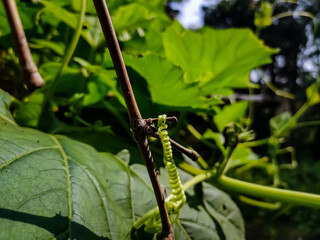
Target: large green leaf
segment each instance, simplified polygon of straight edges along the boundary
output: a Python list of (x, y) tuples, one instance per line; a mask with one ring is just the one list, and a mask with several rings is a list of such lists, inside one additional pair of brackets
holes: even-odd
[(114, 16), (113, 21), (114, 26), (117, 31), (124, 29), (126, 29), (132, 27), (138, 27), (142, 22), (150, 20), (155, 17), (153, 13), (149, 11), (149, 10), (146, 6), (136, 3), (130, 3), (132, 4), (122, 6), (116, 11)]
[(207, 99), (201, 95), (200, 89), (194, 84), (187, 84), (183, 82), (183, 78), (184, 72), (178, 67), (160, 57), (151, 54), (140, 58), (136, 58), (126, 55), (126, 64), (131, 67), (143, 77), (146, 79), (153, 103), (175, 107), (206, 108), (212, 104), (215, 104), (219, 101), (215, 99)]
[[(90, 146), (67, 138), (62, 136), (50, 135), (31, 129), (19, 127), (12, 122), (1, 106), (0, 125), (0, 196), (0, 239), (30, 239), (51, 239), (55, 237), (61, 239), (107, 239), (128, 239), (134, 221), (155, 206), (152, 188), (133, 171), (124, 161), (113, 155), (105, 153), (98, 153)], [(4, 103), (8, 107), (9, 96), (3, 93)]]
[(182, 29), (180, 25), (176, 24), (166, 30), (163, 36), (164, 46), (167, 58), (185, 71), (185, 83), (199, 82), (200, 86), (205, 86), (207, 93), (215, 94), (214, 90), (225, 88), (239, 88), (248, 86), (248, 77), (251, 70), (264, 64), (271, 62), (270, 56), (278, 51), (267, 47), (248, 29), (235, 29), (217, 30), (209, 28), (205, 28), (200, 32), (193, 32)]

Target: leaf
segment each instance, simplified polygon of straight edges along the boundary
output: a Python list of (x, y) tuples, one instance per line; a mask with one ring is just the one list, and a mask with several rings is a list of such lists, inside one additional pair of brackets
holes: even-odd
[[(23, 2), (25, 1), (18, 0), (16, 2), (20, 18), (23, 25), (24, 30), (26, 30), (31, 29), (34, 25), (34, 17), (39, 8), (39, 7), (29, 3)], [(4, 6), (3, 4), (0, 4), (0, 37), (9, 34), (11, 31), (9, 23), (7, 19), (7, 17)]]
[[(106, 153), (99, 153), (88, 145), (75, 141), (63, 136), (45, 134), (36, 130), (17, 126), (8, 116), (9, 112), (7, 104), (2, 104), (0, 113), (0, 196), (0, 239), (26, 239), (50, 239), (54, 238), (63, 239), (67, 238), (74, 239), (128, 239), (134, 221), (156, 206), (152, 189), (138, 174), (123, 161), (114, 155)], [(8, 94), (1, 92), (1, 98), (8, 102)]]
[[(42, 19), (50, 24), (54, 26), (56, 25), (56, 20), (61, 21), (70, 27), (74, 29), (76, 28), (78, 20), (78, 14), (73, 13), (53, 3), (48, 1), (42, 0), (41, 3), (46, 7), (42, 11)], [(81, 35), (87, 42), (92, 47), (96, 47), (102, 40), (102, 35), (101, 28), (99, 24), (99, 21), (97, 17), (89, 16), (85, 16), (85, 24), (87, 25), (87, 29), (83, 29), (81, 32)]]
[(12, 100), (12, 97), (7, 93), (0, 89), (0, 115), (2, 119), (6, 122), (11, 124), (15, 124), (14, 120), (9, 110), (9, 107)]
[(205, 133), (201, 136), (205, 139), (210, 139), (214, 141), (218, 149), (223, 153), (225, 153), (225, 149), (223, 145), (224, 145), (225, 141), (223, 134), (215, 132), (210, 129), (207, 129)]
[[(86, 4), (86, 13), (95, 14), (96, 14), (95, 8), (93, 2), (94, 1), (87, 1)], [(80, 11), (80, 4), (78, 0), (71, 0), (71, 4), (73, 9), (78, 12)]]
[(88, 93), (85, 97), (84, 105), (87, 106), (96, 103), (104, 98), (106, 95), (110, 94), (115, 95), (120, 103), (125, 107), (126, 107), (124, 99), (117, 86), (116, 74), (114, 70), (108, 70), (100, 66), (91, 64), (85, 60), (75, 56), (74, 61), (81, 65), (81, 66), (92, 74), (91, 78), (91, 82), (89, 82), (87, 86), (88, 88)]
[(164, 21), (161, 19), (154, 19), (151, 21), (145, 22), (141, 28), (137, 29), (136, 33), (131, 34), (129, 41), (123, 41), (122, 44), (126, 52), (134, 53), (139, 56), (141, 53), (146, 53), (151, 52), (164, 57), (164, 51), (162, 39), (162, 33), (167, 26), (168, 26), (168, 22)]
[(146, 6), (136, 3), (130, 3), (132, 4), (122, 6), (117, 10), (113, 18), (113, 20), (114, 28), (118, 31), (123, 29), (127, 29), (132, 27), (136, 27), (142, 22), (152, 19), (154, 16), (149, 10)]
[[(270, 127), (271, 135), (273, 135), (278, 131), (284, 127), (291, 118), (292, 116), (290, 112), (284, 112), (272, 118), (271, 118), (269, 123)], [(278, 137), (284, 136), (288, 135), (291, 130), (291, 128), (295, 126), (288, 127), (285, 131), (280, 134), (282, 135)]]
[(256, 13), (255, 11), (254, 23), (256, 27), (264, 28), (268, 26), (272, 25), (272, 13), (273, 9), (272, 8), (272, 4), (268, 2), (262, 2), (260, 8)]
[(214, 116), (214, 121), (216, 124), (220, 132), (222, 132), (223, 128), (229, 123), (238, 121), (241, 117), (243, 117), (246, 112), (246, 110), (248, 106), (248, 102), (246, 101), (242, 101), (231, 105), (225, 106), (218, 114)]
[(106, 85), (98, 81), (90, 81), (87, 86), (88, 90), (88, 94), (84, 95), (83, 106), (88, 106), (96, 103), (103, 99), (106, 94), (108, 91), (109, 90)]
[(307, 88), (306, 93), (307, 97), (310, 105), (314, 105), (320, 103), (320, 96), (319, 83), (316, 83), (311, 85)]
[(134, 58), (128, 55), (125, 55), (125, 61), (127, 65), (131, 67), (143, 77), (144, 77), (148, 84), (148, 86), (153, 102), (158, 104), (180, 108), (182, 107), (204, 109), (209, 108), (210, 105), (220, 102), (216, 99), (207, 99), (202, 96), (198, 87), (194, 84), (187, 84), (183, 82), (183, 71), (166, 60), (154, 55), (150, 54), (140, 58)]
[(75, 29), (77, 24), (77, 15), (72, 13), (56, 4), (52, 2), (48, 1), (42, 0), (41, 3), (45, 7), (42, 11), (43, 13), (41, 14), (45, 14), (49, 13), (51, 16), (44, 15), (44, 17), (42, 17), (46, 20), (49, 20), (49, 24), (52, 17), (53, 15), (54, 17), (54, 18), (58, 19), (66, 24), (71, 27)]
[(184, 81), (187, 83), (199, 82), (199, 85), (206, 89), (204, 95), (211, 93), (214, 94), (220, 89), (227, 88), (238, 88), (247, 87), (249, 83), (249, 74), (252, 69), (271, 62), (270, 56), (278, 51), (265, 46), (249, 29), (235, 29), (217, 30), (209, 28), (203, 28), (200, 32), (196, 32), (185, 30), (179, 25), (173, 23), (173, 26), (167, 29), (163, 35), (163, 39), (166, 57), (176, 65), (181, 67), (185, 73)]
[[(79, 68), (77, 69), (69, 67), (67, 67), (62, 74), (58, 81), (56, 88), (56, 95), (60, 94), (66, 97), (67, 96), (71, 97), (74, 93), (78, 93), (83, 92), (83, 91), (85, 87), (85, 77)], [(54, 62), (49, 62), (44, 64), (40, 67), (39, 71), (45, 82), (49, 81), (53, 81), (61, 65), (60, 63)]]
[(238, 145), (234, 151), (232, 155), (231, 160), (229, 167), (230, 169), (233, 168), (255, 161), (259, 159), (258, 155), (254, 153), (251, 149), (251, 148), (240, 146), (242, 145)]
[(42, 39), (31, 39), (32, 43), (30, 44), (29, 44), (31, 48), (39, 48), (37, 49), (47, 48), (51, 50), (60, 56), (63, 56), (65, 51), (65, 47), (63, 43), (59, 42), (53, 42), (48, 40)]
[(38, 124), (38, 120), (40, 116), (44, 95), (43, 93), (39, 91), (35, 91), (34, 93), (24, 99), (15, 113), (15, 120), (16, 120), (18, 124), (25, 126), (32, 127), (36, 128)]

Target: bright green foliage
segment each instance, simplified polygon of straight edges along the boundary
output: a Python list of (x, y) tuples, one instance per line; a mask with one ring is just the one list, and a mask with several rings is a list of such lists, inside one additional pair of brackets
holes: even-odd
[(235, 149), (235, 150), (232, 155), (231, 161), (230, 168), (232, 168), (245, 165), (246, 164), (256, 161), (258, 159), (258, 155), (253, 152), (250, 148), (245, 147), (241, 147), (241, 145)]
[(218, 114), (214, 116), (214, 121), (220, 132), (222, 132), (223, 128), (229, 123), (238, 121), (243, 117), (246, 112), (248, 106), (248, 102), (244, 101), (243, 101), (227, 106), (224, 107)]
[(256, 11), (255, 13), (255, 17), (254, 22), (255, 26), (262, 28), (264, 28), (271, 25), (272, 23), (272, 18), (271, 20), (273, 10), (272, 5), (271, 3), (262, 1), (259, 11)]
[[(28, 30), (32, 28), (34, 24), (33, 21), (32, 17), (39, 9), (38, 7), (34, 6), (29, 6), (31, 5), (20, 0), (18, 0), (16, 1), (19, 7), (18, 11), (19, 11), (20, 16), (21, 20), (23, 23), (24, 29)], [(0, 37), (4, 36), (10, 33), (11, 32), (6, 13), (5, 12), (4, 6), (1, 2), (0, 7)]]
[(246, 87), (248, 86), (248, 77), (251, 70), (261, 65), (271, 62), (270, 56), (278, 51), (267, 47), (248, 29), (238, 29), (216, 30), (209, 28), (204, 28), (198, 33), (184, 30), (176, 24), (166, 30), (163, 38), (166, 57), (176, 65), (181, 67), (185, 71), (184, 80), (187, 83), (193, 83), (197, 82), (203, 90), (205, 94), (219, 94), (219, 90)]
[[(312, 84), (309, 88), (307, 88), (306, 92), (308, 99), (310, 105), (312, 105), (320, 103), (320, 96), (319, 83), (315, 83), (316, 84)], [(317, 81), (319, 82), (319, 80)]]
[(183, 82), (183, 71), (179, 68), (168, 61), (155, 55), (147, 55), (141, 58), (135, 58), (128, 56), (125, 59), (127, 65), (131, 67), (147, 80), (153, 103), (176, 107), (206, 108), (211, 104), (218, 103), (218, 99), (207, 99), (202, 96), (195, 84), (187, 84)]
[[(288, 112), (285, 112), (272, 118), (269, 123), (270, 127), (271, 135), (275, 134), (280, 129), (287, 124), (290, 119), (291, 119), (292, 115)], [(288, 130), (282, 134), (282, 136), (286, 136), (290, 131), (290, 129), (286, 129)]]

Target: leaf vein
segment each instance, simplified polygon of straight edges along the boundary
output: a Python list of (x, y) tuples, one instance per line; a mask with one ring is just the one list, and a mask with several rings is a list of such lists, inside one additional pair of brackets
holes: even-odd
[(43, 147), (35, 148), (31, 150), (24, 152), (11, 159), (0, 166), (0, 170), (5, 167), (6, 167), (11, 164), (17, 160), (22, 158), (23, 157), (34, 153), (39, 151), (51, 149), (55, 149), (59, 147), (57, 146), (46, 146), (48, 147)]
[(68, 160), (68, 158), (62, 146), (58, 140), (58, 139), (51, 135), (50, 136), (55, 143), (59, 151), (60, 152), (64, 162), (66, 172), (67, 186), (68, 204), (68, 210), (69, 208), (68, 217), (68, 223), (69, 239), (72, 239), (71, 232), (72, 213), (72, 208), (71, 189), (71, 178)]

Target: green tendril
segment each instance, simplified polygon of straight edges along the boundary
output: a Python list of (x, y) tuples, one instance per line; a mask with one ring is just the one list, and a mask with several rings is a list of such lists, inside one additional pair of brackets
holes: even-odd
[[(169, 136), (168, 137), (167, 126), (166, 122), (167, 116), (165, 115), (159, 115), (158, 118), (158, 131), (159, 135), (163, 148), (163, 160), (168, 170), (169, 180), (171, 190), (171, 194), (166, 200), (166, 206), (172, 223), (178, 219), (182, 207), (186, 201), (186, 197), (179, 176), (172, 153), (172, 149)], [(161, 230), (161, 219), (159, 215), (159, 209), (155, 208), (149, 212), (141, 218), (134, 224), (134, 228), (138, 229), (144, 225), (145, 225), (144, 231), (153, 233)]]
[(166, 120), (167, 116), (165, 115), (158, 115), (158, 130), (160, 138), (163, 148), (163, 152), (164, 156), (163, 160), (168, 170), (169, 180), (170, 186), (172, 193), (172, 197), (166, 204), (169, 214), (175, 214), (179, 215), (180, 210), (186, 201), (186, 197), (184, 192), (182, 186), (172, 153), (172, 149), (169, 136), (168, 136)]

